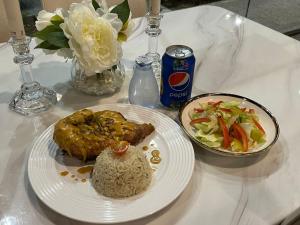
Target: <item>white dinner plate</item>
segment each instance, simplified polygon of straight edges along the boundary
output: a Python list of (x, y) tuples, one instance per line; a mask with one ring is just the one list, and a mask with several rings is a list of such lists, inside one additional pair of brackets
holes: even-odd
[[(55, 211), (65, 216), (76, 220), (93, 223), (113, 223), (129, 221), (141, 218), (152, 214), (165, 207), (178, 197), (187, 185), (192, 175), (194, 166), (194, 152), (191, 143), (179, 127), (173, 120), (159, 112), (138, 106), (123, 104), (109, 104), (105, 105), (101, 105), (90, 108), (94, 111), (98, 111), (107, 109), (121, 112), (128, 120), (140, 123), (152, 123), (156, 130), (142, 142), (138, 146), (148, 146), (149, 150), (145, 152), (149, 160), (152, 150), (159, 149), (162, 160), (159, 164), (150, 164), (155, 169), (153, 178), (151, 183), (147, 190), (140, 194), (135, 196), (123, 199), (114, 199), (102, 196), (95, 191), (90, 182), (89, 173), (85, 174), (78, 173), (77, 169), (85, 165), (85, 164), (62, 153), (52, 139), (54, 124), (47, 128), (34, 144), (29, 157), (28, 166), (28, 176), (33, 189), (39, 198), (48, 206)], [(68, 175), (62, 177), (60, 172), (68, 171)], [(82, 179), (88, 180), (82, 183)]]

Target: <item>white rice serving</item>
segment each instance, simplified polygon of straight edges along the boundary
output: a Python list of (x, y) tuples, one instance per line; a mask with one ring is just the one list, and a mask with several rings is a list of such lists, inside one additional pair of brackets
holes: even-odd
[(92, 183), (94, 187), (97, 191), (105, 196), (109, 197), (118, 198), (122, 198), (132, 196), (137, 194), (143, 191), (150, 185), (152, 177), (152, 169), (150, 165), (143, 152), (137, 148), (130, 146), (128, 150), (124, 154), (120, 155), (115, 154), (111, 149), (107, 149), (101, 152), (101, 154), (97, 157), (95, 165), (93, 170), (92, 177)]

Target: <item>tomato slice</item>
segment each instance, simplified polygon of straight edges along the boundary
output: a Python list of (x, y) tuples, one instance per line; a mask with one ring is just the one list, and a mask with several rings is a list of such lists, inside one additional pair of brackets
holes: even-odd
[(243, 147), (243, 149), (245, 152), (248, 151), (248, 138), (246, 133), (242, 127), (236, 123), (235, 122), (232, 126), (235, 131), (240, 135)]
[(194, 108), (194, 111), (200, 113), (204, 112), (204, 109), (198, 108)]
[(192, 125), (196, 123), (208, 122), (212, 121), (208, 118), (206, 117), (202, 117), (204, 118), (199, 118), (191, 120), (190, 124)]
[(255, 112), (255, 110), (253, 109), (249, 109), (249, 111), (248, 112), (252, 114), (256, 113)]
[(253, 121), (255, 125), (256, 125), (259, 130), (263, 132), (264, 135), (265, 133), (265, 131), (258, 121), (256, 121), (253, 117)]
[(224, 148), (228, 148), (230, 145), (230, 140), (229, 131), (227, 127), (226, 126), (224, 119), (222, 117), (218, 117), (218, 121), (222, 131), (223, 135), (223, 146)]
[(223, 102), (224, 101), (218, 101), (216, 102), (208, 102), (208, 104), (214, 106), (212, 107), (217, 107), (219, 104)]
[(232, 129), (231, 131), (231, 135), (235, 138), (239, 140), (241, 140), (241, 136), (240, 135), (236, 130), (237, 129)]
[(117, 145), (112, 148), (113, 152), (119, 155), (121, 155), (125, 153), (128, 149), (129, 147), (129, 143), (126, 141), (120, 141)]

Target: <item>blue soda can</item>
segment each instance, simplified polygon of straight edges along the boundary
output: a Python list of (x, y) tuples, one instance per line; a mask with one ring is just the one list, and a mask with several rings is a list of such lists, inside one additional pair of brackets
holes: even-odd
[(178, 108), (186, 102), (191, 96), (192, 87), (194, 70), (195, 64), (195, 58), (192, 49), (186, 46), (182, 45), (174, 45), (167, 47), (166, 51), (162, 58), (162, 74), (161, 81), (160, 100), (163, 105), (167, 107), (174, 108)]

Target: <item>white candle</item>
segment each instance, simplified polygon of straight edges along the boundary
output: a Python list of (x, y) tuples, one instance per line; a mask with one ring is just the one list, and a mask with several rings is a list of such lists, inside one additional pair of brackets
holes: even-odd
[(9, 31), (12, 33), (10, 34), (15, 34), (17, 38), (21, 38), (25, 35), (23, 22), (20, 8), (19, 1), (17, 0), (4, 0), (4, 6), (6, 13), (8, 23)]
[(151, 13), (149, 14), (154, 15), (159, 15), (160, 11), (160, 8), (161, 0), (151, 0)]

